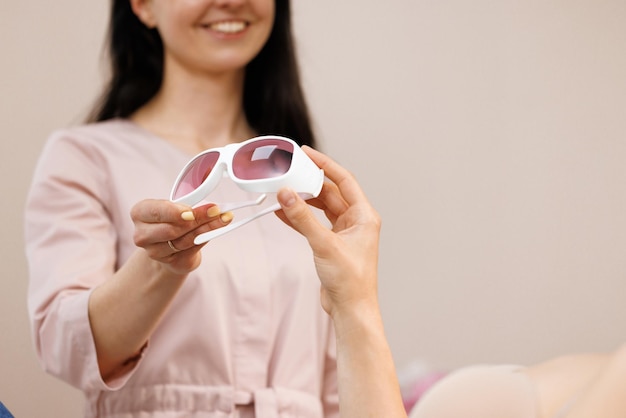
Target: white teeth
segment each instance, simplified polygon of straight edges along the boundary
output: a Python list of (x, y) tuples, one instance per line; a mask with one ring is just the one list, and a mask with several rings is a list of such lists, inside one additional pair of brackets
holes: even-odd
[(246, 26), (245, 22), (239, 21), (222, 21), (224, 22), (219, 22), (211, 24), (210, 27), (211, 29), (219, 32), (228, 33), (236, 33), (244, 30)]

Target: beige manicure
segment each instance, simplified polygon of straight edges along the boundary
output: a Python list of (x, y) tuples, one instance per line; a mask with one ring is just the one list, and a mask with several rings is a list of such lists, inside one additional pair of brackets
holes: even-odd
[(224, 223), (228, 223), (229, 222), (233, 219), (233, 215), (232, 212), (225, 212), (220, 216), (220, 220)]
[(181, 218), (186, 221), (190, 221), (195, 220), (195, 217), (193, 211), (185, 211), (181, 213)]
[(218, 206), (211, 206), (207, 211), (207, 215), (210, 217), (215, 217), (219, 215), (220, 214), (220, 210)]

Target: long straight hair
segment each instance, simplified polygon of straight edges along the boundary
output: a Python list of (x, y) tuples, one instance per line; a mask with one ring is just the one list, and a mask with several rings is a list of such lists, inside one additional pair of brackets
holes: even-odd
[[(316, 146), (311, 119), (301, 84), (292, 29), (290, 4), (289, 0), (275, 0), (275, 21), (268, 40), (260, 52), (246, 67), (243, 96), (243, 107), (248, 123), (258, 135), (275, 134), (290, 137), (301, 145)], [(129, 0), (112, 0), (112, 6), (106, 46), (110, 67), (110, 78), (102, 94), (91, 111), (88, 122), (102, 121), (114, 118), (127, 118), (156, 95), (162, 84), (164, 60), (163, 44), (157, 30), (146, 27), (133, 12)]]

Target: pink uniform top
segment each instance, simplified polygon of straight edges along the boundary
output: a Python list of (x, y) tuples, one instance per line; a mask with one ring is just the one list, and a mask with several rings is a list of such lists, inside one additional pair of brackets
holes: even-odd
[[(338, 408), (334, 336), (330, 320), (319, 305), (319, 283), (306, 240), (271, 213), (204, 246), (202, 266), (191, 273), (151, 337), (141, 358), (128, 373), (105, 383), (99, 373), (87, 307), (91, 290), (109, 278), (135, 250), (130, 209), (136, 202), (148, 198), (166, 198), (179, 171), (192, 156), (126, 120), (120, 119), (58, 131), (48, 140), (37, 166), (26, 207), (26, 243), (30, 277), (28, 304), (37, 356), (45, 370), (85, 392), (87, 399), (86, 417), (259, 417), (338, 417)], [(253, 200), (258, 195), (244, 191), (225, 178), (209, 198), (217, 203)], [(254, 207), (236, 211), (235, 220), (259, 210)]]

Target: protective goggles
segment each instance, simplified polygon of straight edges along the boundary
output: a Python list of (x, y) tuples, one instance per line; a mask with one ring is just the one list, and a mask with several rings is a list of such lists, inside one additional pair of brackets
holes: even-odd
[[(178, 176), (171, 191), (170, 200), (191, 206), (196, 205), (204, 200), (217, 186), (222, 177), (227, 176), (243, 190), (254, 192), (263, 193), (259, 198), (253, 201), (218, 205), (223, 212), (263, 203), (267, 193), (276, 193), (283, 187), (289, 187), (306, 199), (319, 196), (324, 180), (324, 174), (294, 141), (288, 138), (277, 136), (260, 136), (245, 141), (203, 151), (187, 163)], [(194, 244), (202, 244), (248, 223), (262, 216), (280, 209), (280, 205), (276, 203), (250, 217), (232, 223), (222, 228), (198, 235), (194, 240)]]

